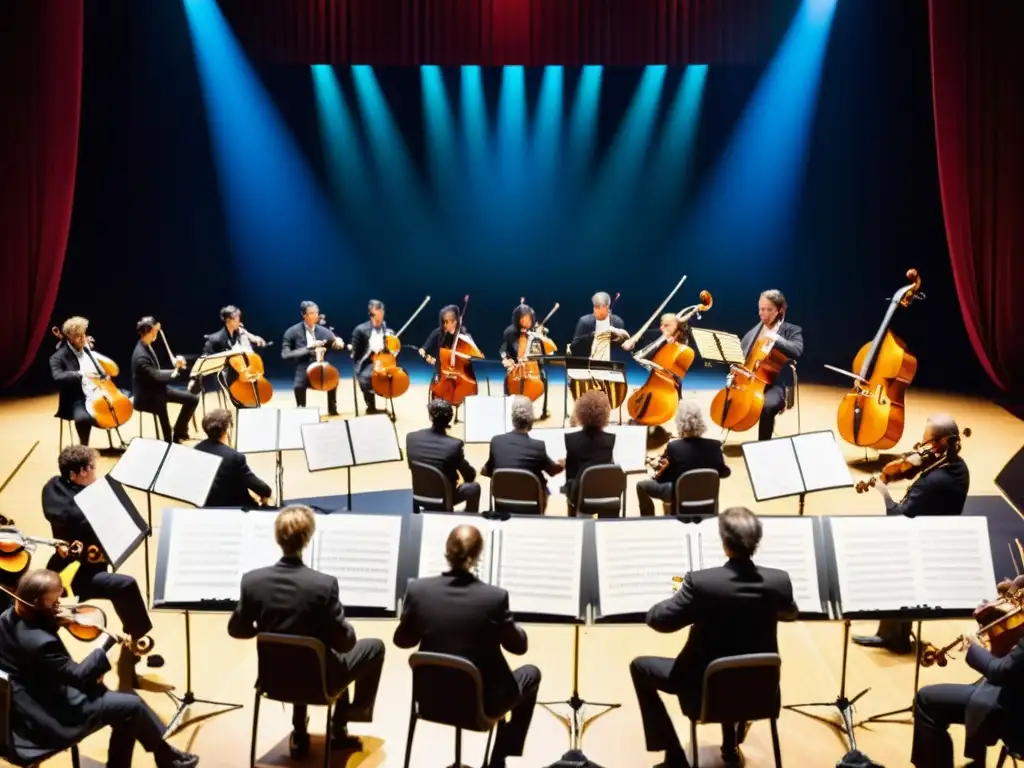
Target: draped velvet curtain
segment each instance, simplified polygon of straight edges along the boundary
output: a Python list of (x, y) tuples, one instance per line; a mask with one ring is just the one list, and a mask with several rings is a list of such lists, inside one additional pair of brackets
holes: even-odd
[(47, 329), (61, 275), (68, 236), (74, 190), (78, 142), (82, 64), (83, 24), (83, 0), (4, 0), (0, 15), (0, 180), (0, 254), (3, 276), (0, 286), (0, 387), (12, 383), (24, 373), (36, 354)]
[(1024, 223), (1024, 42), (1020, 39), (1024, 23), (1024, 3), (1019, 0), (930, 0), (930, 25), (934, 114), (941, 196), (954, 277), (966, 327), (973, 346), (988, 375), (1003, 390), (1015, 397), (1024, 397)]

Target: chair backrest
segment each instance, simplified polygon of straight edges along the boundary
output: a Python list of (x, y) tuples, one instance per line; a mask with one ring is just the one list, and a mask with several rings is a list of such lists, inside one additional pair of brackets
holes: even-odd
[(433, 722), (475, 731), (488, 731), (499, 718), (488, 717), (484, 710), (484, 693), (482, 677), (476, 666), (465, 658), (451, 655), (416, 651), (409, 659), (413, 677), (413, 698), (418, 717)]
[(10, 760), (11, 740), (11, 710), (12, 706), (11, 685), (8, 673), (0, 669), (0, 757)]
[(257, 635), (258, 673), (257, 685), (262, 694), (273, 700), (284, 702), (321, 706), (331, 702), (327, 689), (326, 649), (322, 641), (310, 637), (261, 632)]
[(615, 464), (588, 466), (581, 474), (578, 481), (577, 513), (581, 515), (596, 514), (599, 518), (620, 517), (623, 510), (623, 502), (626, 485), (626, 478), (622, 468)]
[(491, 478), (491, 486), (492, 508), (496, 511), (505, 511), (518, 514), (531, 513), (542, 514), (544, 509), (544, 490), (537, 475), (527, 470), (519, 469), (496, 469)]
[(720, 477), (718, 471), (714, 469), (698, 469), (685, 472), (677, 478), (675, 485), (673, 513), (679, 515), (694, 515), (710, 517), (716, 515), (718, 511), (718, 500), (720, 485)]
[(780, 684), (781, 657), (777, 654), (749, 654), (716, 659), (705, 669), (700, 723), (734, 723), (777, 718), (781, 707), (779, 682)]
[(420, 462), (410, 462), (414, 507), (432, 510), (445, 511), (453, 511), (453, 490), (449, 481), (440, 470), (433, 466)]

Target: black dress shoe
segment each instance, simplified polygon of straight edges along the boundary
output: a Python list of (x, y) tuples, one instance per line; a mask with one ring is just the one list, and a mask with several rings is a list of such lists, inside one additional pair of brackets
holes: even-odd
[(655, 768), (691, 768), (685, 753), (681, 748), (665, 750), (665, 759), (660, 763), (655, 766)]
[(332, 735), (331, 746), (332, 750), (357, 752), (361, 752), (363, 744), (361, 738), (345, 733)]
[(865, 636), (854, 635), (852, 639), (854, 643), (863, 647), (880, 648), (898, 654), (908, 654), (913, 652), (913, 645), (910, 641), (902, 642), (890, 640), (877, 635)]
[(292, 731), (289, 740), (289, 752), (291, 757), (295, 759), (301, 759), (308, 755), (310, 747), (310, 738), (308, 732), (300, 732)]

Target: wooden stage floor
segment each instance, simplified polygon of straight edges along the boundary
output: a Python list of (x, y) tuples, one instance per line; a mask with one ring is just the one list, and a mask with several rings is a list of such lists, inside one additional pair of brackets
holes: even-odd
[[(634, 655), (676, 655), (686, 634), (660, 635), (643, 626), (587, 627), (581, 634), (580, 693), (587, 700), (623, 703), (621, 708), (595, 721), (583, 743), (589, 757), (604, 768), (631, 768), (654, 765), (660, 756), (645, 752), (639, 713), (627, 670)], [(192, 622), (193, 686), (197, 697), (245, 704), (244, 708), (185, 729), (171, 740), (200, 754), (203, 768), (245, 766), (248, 760), (256, 655), (255, 642), (231, 640), (226, 634), (226, 614), (195, 615)], [(0, 510), (29, 534), (50, 535), (40, 508), (40, 488), (57, 470), (58, 436), (55, 395), (0, 402), (0, 477), (5, 477), (37, 439), (39, 446), (0, 497)], [(999, 494), (993, 479), (1024, 442), (1024, 424), (990, 401), (914, 390), (909, 394), (908, 423), (899, 449), (907, 450), (919, 439), (927, 415), (946, 410), (975, 434), (964, 443), (963, 454), (971, 471), (971, 495)], [(364, 754), (335, 757), (333, 765), (368, 768), (403, 765), (411, 685), (408, 654), (390, 644), (395, 620), (354, 621), (359, 636), (385, 639), (387, 655), (373, 723), (352, 725), (352, 733), (369, 736)], [(838, 692), (842, 653), (841, 623), (787, 623), (779, 626), (784, 703), (833, 700)], [(846, 691), (852, 696), (866, 687), (872, 690), (857, 703), (856, 719), (910, 705), (913, 691), (914, 659), (851, 646)], [(784, 762), (790, 766), (833, 766), (846, 751), (846, 741), (834, 728), (790, 711), (783, 711), (779, 725)], [(523, 657), (510, 657), (512, 663), (535, 663), (543, 672), (540, 700), (561, 700), (571, 693), (572, 629), (529, 624), (530, 652)], [(909, 765), (911, 727), (904, 724), (878, 724), (856, 728), (857, 747), (888, 768)], [(538, 707), (523, 757), (510, 760), (510, 766), (548, 766), (568, 748), (563, 724)], [(796, 498), (756, 504), (738, 448), (728, 451), (733, 473), (721, 486), (721, 506), (746, 505), (759, 514), (797, 514)], [(168, 662), (160, 673), (183, 689), (185, 657), (183, 620), (181, 614), (155, 612), (153, 637)], [(257, 750), (262, 765), (286, 765), (290, 711), (269, 702), (262, 707)], [(343, 472), (307, 473), (302, 455), (285, 455), (285, 492), (291, 498), (344, 493)], [(807, 496), (806, 514), (881, 514), (884, 508), (879, 494), (842, 489)], [(411, 765), (424, 768), (453, 763), (453, 731), (425, 722), (418, 726)], [(802, 385), (802, 431), (833, 428), (840, 388)], [(353, 492), (410, 487), (405, 466), (393, 463), (353, 471)], [(425, 385), (419, 384), (397, 402), (399, 434), (426, 426)], [(768, 724), (755, 724), (744, 747), (748, 767), (773, 764)], [(972, 681), (977, 676), (958, 659), (945, 668), (923, 669), (920, 683)], [(720, 766), (718, 727), (701, 727), (701, 766)], [(964, 629), (964, 621), (926, 624), (925, 638), (946, 643)], [(106, 755), (105, 731), (83, 742), (83, 755), (102, 764)], [(479, 765), (485, 737), (467, 733), (464, 739), (466, 765)], [(551, 420), (536, 426), (562, 426), (562, 388), (551, 385)], [(269, 481), (273, 479), (273, 458), (263, 454), (250, 460), (256, 472)], [(174, 714), (170, 700), (155, 694), (143, 694), (164, 718)], [(143, 581), (144, 558), (140, 549), (122, 569)], [(673, 699), (668, 706), (684, 744), (690, 731)], [(467, 446), (467, 458), (479, 469), (487, 458), (486, 445)], [(778, 434), (796, 433), (796, 413), (779, 417)], [(345, 381), (338, 398), (343, 411), (352, 411), (352, 387)], [(634, 476), (630, 478), (627, 515), (638, 515)], [(292, 393), (281, 388), (270, 406), (292, 407)], [(323, 710), (312, 710), (311, 730), (322, 733)], [(714, 391), (698, 390), (685, 394), (707, 405)], [(564, 499), (555, 497), (548, 514), (565, 515)], [(84, 656), (90, 647), (68, 639), (73, 655)], [(51, 550), (40, 546), (34, 565), (43, 566)], [(154, 500), (154, 526), (159, 527), (163, 499)], [(962, 750), (963, 728), (952, 729), (958, 755)], [(996, 563), (996, 575), (1012, 574), (1008, 561)], [(138, 751), (135, 765), (152, 766), (150, 756)], [(736, 446), (753, 435), (731, 435), (727, 444)], [(126, 439), (139, 431), (135, 420), (123, 430)], [(309, 404), (325, 406), (322, 394), (311, 393)], [(870, 634), (872, 626), (861, 621), (852, 631)], [(845, 445), (851, 463), (864, 455)], [(101, 457), (101, 472), (108, 471), (114, 460)], [(66, 754), (49, 764), (71, 765)], [(213, 711), (209, 707), (196, 706), (193, 716)], [(93, 445), (100, 446), (105, 436), (94, 432)], [(824, 717), (836, 719), (835, 710), (822, 709)], [(152, 421), (146, 420), (146, 435), (152, 436)], [(995, 765), (995, 750), (990, 750), (989, 765)], [(314, 756), (302, 764), (321, 765)], [(463, 434), (459, 424), (451, 434)]]

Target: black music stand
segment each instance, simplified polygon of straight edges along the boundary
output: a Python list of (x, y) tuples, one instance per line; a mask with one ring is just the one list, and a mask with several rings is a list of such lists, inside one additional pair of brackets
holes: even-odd
[(845, 487), (853, 487), (854, 483), (848, 467), (830, 429), (793, 436), (743, 443), (741, 447), (751, 487), (758, 502), (796, 495), (799, 499), (798, 513), (803, 516), (806, 493)]
[[(222, 398), (227, 390), (219, 374), (224, 370), (228, 359), (238, 353), (236, 350), (229, 350), (224, 352), (201, 355), (192, 366), (189, 376), (191, 380), (198, 380), (200, 391), (200, 397), (204, 417), (206, 413), (205, 400), (206, 392), (204, 382), (206, 377), (214, 375), (218, 387), (217, 394)], [(231, 402), (230, 397), (227, 402)]]
[(235, 449), (242, 453), (247, 454), (273, 452), (276, 458), (275, 477), (278, 504), (282, 504), (284, 499), (283, 484), (283, 451), (302, 450), (301, 427), (306, 424), (319, 423), (321, 418), (320, 408), (306, 407), (289, 409), (239, 409), (235, 439)]

